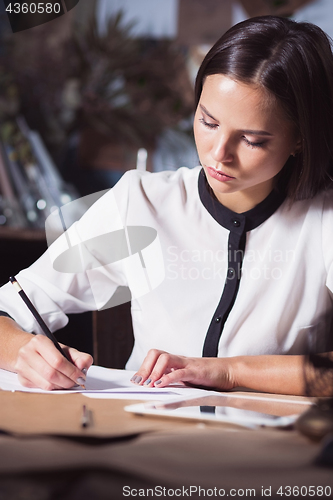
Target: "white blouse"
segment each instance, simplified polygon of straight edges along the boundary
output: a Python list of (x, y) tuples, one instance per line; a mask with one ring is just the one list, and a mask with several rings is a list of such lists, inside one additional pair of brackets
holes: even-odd
[[(201, 167), (192, 169), (182, 168), (174, 172), (153, 173), (128, 171), (117, 184), (102, 197), (30, 267), (17, 274), (17, 279), (52, 331), (63, 327), (68, 321), (66, 314), (106, 307), (122, 300), (118, 292), (130, 289), (132, 294), (132, 314), (135, 345), (126, 368), (137, 370), (149, 349), (156, 348), (187, 356), (225, 356), (271, 354), (299, 354), (305, 352), (312, 339), (313, 327), (325, 312), (332, 308), (333, 274), (333, 191), (322, 192), (313, 199), (296, 202), (291, 205), (275, 192), (249, 212), (237, 214), (222, 206), (211, 193)], [(0, 308), (16, 320), (25, 330), (38, 332), (38, 325), (10, 283), (0, 288)]]

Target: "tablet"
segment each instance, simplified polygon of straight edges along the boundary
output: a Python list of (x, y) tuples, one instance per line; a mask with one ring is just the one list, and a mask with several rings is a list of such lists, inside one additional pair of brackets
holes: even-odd
[(194, 420), (199, 422), (214, 423), (228, 423), (248, 428), (269, 427), (291, 427), (295, 422), (301, 413), (307, 409), (311, 403), (303, 401), (293, 401), (261, 397), (229, 395), (224, 394), (222, 395), (210, 395), (197, 398), (178, 399), (172, 402), (153, 402), (130, 405), (125, 407), (125, 410), (134, 414)]

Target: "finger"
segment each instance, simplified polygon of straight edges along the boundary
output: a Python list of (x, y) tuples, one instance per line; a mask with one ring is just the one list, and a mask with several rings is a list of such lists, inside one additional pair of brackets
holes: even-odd
[[(74, 362), (69, 361), (65, 357), (61, 355), (57, 349), (55, 351), (54, 349), (50, 350), (49, 339), (45, 337), (41, 336), (39, 340), (39, 345), (41, 348), (38, 352), (53, 368), (76, 384), (83, 385), (85, 381), (86, 375)], [(70, 360), (72, 360), (71, 353), (73, 356), (76, 351), (75, 357), (78, 361), (80, 359), (82, 354), (83, 359), (92, 361), (92, 357), (86, 353), (81, 353), (74, 349), (67, 346), (63, 346), (64, 350), (69, 354)]]
[(59, 352), (48, 338), (37, 334), (28, 344), (21, 348), (18, 360), (17, 367), (21, 374), (25, 375), (24, 371), (29, 367), (33, 371), (37, 372), (46, 382), (64, 388), (69, 388), (75, 385), (84, 383), (85, 375), (74, 365), (70, 362)]
[(84, 376), (88, 370), (93, 363), (93, 358), (90, 354), (78, 351), (78, 350), (70, 347), (64, 346), (65, 351), (69, 356), (75, 366), (81, 371)]
[(28, 378), (26, 378), (26, 377), (19, 374), (18, 375), (18, 379), (21, 385), (24, 385), (22, 386), (30, 388), (34, 388), (37, 386)]
[(15, 370), (18, 374), (18, 378), (21, 384), (26, 387), (37, 387), (47, 391), (62, 388), (54, 381), (48, 380), (45, 376), (46, 372), (51, 369), (36, 351), (32, 348), (28, 349), (22, 349), (20, 353), (15, 366)]
[(168, 354), (163, 351), (155, 349), (150, 349), (147, 354), (141, 366), (131, 379), (132, 382), (138, 384), (144, 384), (148, 385), (147, 382), (152, 371), (158, 359), (161, 354)]
[(24, 375), (19, 373), (18, 374), (18, 379), (21, 384), (25, 387), (32, 388), (39, 388), (48, 391), (58, 390), (63, 388), (46, 380), (37, 372), (28, 367), (24, 370)]
[(184, 366), (185, 362), (185, 358), (167, 353), (162, 353), (157, 360), (153, 369), (147, 380), (150, 380), (150, 382), (146, 384), (152, 387), (159, 381), (161, 377), (171, 372), (176, 371)]
[(168, 353), (164, 353), (159, 356), (153, 369), (149, 377), (151, 381), (148, 385), (153, 386), (164, 374), (168, 373), (173, 369), (175, 369), (176, 364), (178, 364), (176, 360), (178, 357)]
[(20, 356), (16, 364), (15, 368), (20, 378), (21, 377), (30, 380), (34, 387), (39, 387), (45, 390), (51, 390), (63, 388), (67, 389), (72, 387), (77, 384), (68, 378), (48, 364), (46, 360), (37, 352), (31, 349), (26, 355), (25, 353)]
[(191, 370), (187, 368), (179, 368), (169, 373), (161, 375), (161, 377), (157, 379), (154, 383), (154, 387), (158, 387), (160, 388), (165, 387), (171, 384), (178, 383), (182, 383), (189, 382), (195, 378)]

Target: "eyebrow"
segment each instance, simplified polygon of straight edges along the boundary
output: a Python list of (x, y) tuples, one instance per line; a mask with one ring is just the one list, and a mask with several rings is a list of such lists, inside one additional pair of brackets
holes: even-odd
[(211, 115), (205, 107), (201, 104), (199, 105), (203, 112), (208, 116), (215, 121), (219, 121), (216, 118)]
[(242, 132), (251, 135), (269, 136), (270, 136), (274, 135), (266, 131), (260, 130), (253, 130), (249, 129), (247, 130), (242, 130)]
[[(247, 130), (242, 130), (242, 132), (251, 135), (270, 136), (274, 135), (264, 130), (259, 130), (245, 129)], [(201, 104), (199, 105), (203, 112), (213, 120), (217, 122), (219, 121), (214, 117), (214, 116), (210, 114), (206, 108)]]

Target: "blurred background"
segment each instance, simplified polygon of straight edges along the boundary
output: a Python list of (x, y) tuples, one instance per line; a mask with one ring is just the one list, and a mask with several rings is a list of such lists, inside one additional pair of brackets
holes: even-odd
[[(232, 25), (249, 17), (266, 14), (276, 14), (317, 23), (328, 33), (333, 33), (333, 2), (329, 0), (122, 0), (82, 0), (68, 13), (42, 25), (13, 34), (5, 10), (5, 3), (0, 1), (0, 131), (4, 161), (9, 172), (8, 180), (24, 211), (10, 220), (9, 212), (0, 214), (0, 225), (24, 225), (43, 229), (45, 219), (53, 205), (62, 204), (76, 196), (82, 196), (112, 186), (126, 170), (138, 167), (154, 171), (196, 166), (198, 162), (192, 134), (193, 98), (193, 84), (200, 62), (213, 43)], [(52, 182), (57, 184), (59, 199), (46, 188)], [(45, 194), (38, 183), (39, 171), (45, 176)], [(30, 185), (30, 201), (22, 192), (26, 182)], [(67, 185), (67, 191), (57, 176), (56, 170)], [(11, 161), (18, 163), (14, 168), (7, 164)], [(48, 177), (45, 166), (45, 160), (49, 168)]]
[[(316, 23), (333, 36), (333, 0), (81, 0), (66, 14), (39, 26), (13, 33), (6, 11), (7, 2), (0, 0), (0, 255), (4, 264), (0, 269), (0, 283), (36, 259), (46, 247), (45, 234), (45, 220), (52, 210), (74, 199), (113, 186), (126, 170), (138, 168), (154, 172), (186, 166), (191, 168), (199, 164), (192, 134), (193, 106), (193, 86), (197, 70), (204, 56), (215, 41), (235, 23), (257, 15), (274, 14)], [(90, 346), (80, 345), (83, 349), (91, 351)]]
[[(118, 180), (124, 171), (138, 166), (153, 171), (195, 166), (198, 162), (192, 136), (193, 84), (199, 64), (211, 45), (232, 25), (249, 17), (266, 14), (276, 14), (317, 23), (328, 33), (333, 33), (333, 2), (329, 0), (173, 0), (80, 0), (76, 7), (64, 15), (45, 24), (13, 34), (5, 10), (5, 4), (1, 0), (0, 23), (0, 117), (2, 142), (13, 147), (18, 152), (20, 164), (41, 163), (40, 152), (30, 151), (29, 144), (22, 145), (17, 129), (27, 137), (31, 129), (39, 134), (41, 142), (64, 181), (71, 184), (80, 196), (110, 187)], [(35, 216), (32, 203), (23, 202), (23, 211), (28, 213), (28, 225), (42, 228), (49, 208), (50, 196), (42, 196)], [(20, 184), (11, 171), (9, 179), (20, 199)], [(25, 168), (21, 184), (28, 178), (33, 185), (33, 168), (27, 173)], [(58, 201), (68, 201), (68, 197), (76, 195), (70, 191)], [(34, 189), (36, 198), (41, 187)], [(0, 221), (10, 223), (3, 217)]]

